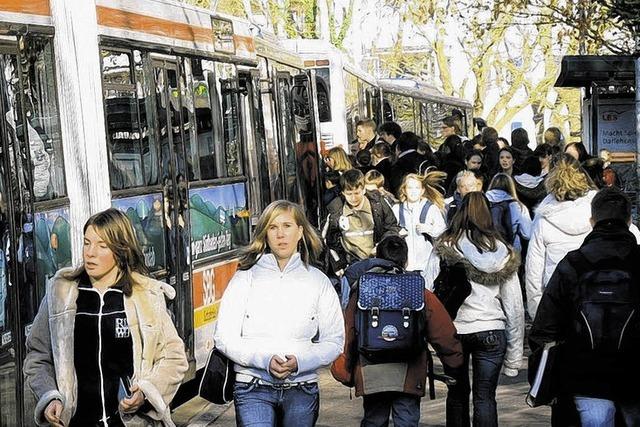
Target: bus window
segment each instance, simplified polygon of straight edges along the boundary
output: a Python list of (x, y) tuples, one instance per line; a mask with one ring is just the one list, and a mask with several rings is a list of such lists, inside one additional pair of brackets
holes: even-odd
[(392, 106), (387, 99), (383, 99), (383, 122), (391, 122), (395, 120), (395, 114)]
[(23, 91), (24, 97), (24, 107), (27, 119), (25, 131), (23, 126), (16, 130), (17, 138), (24, 138), (25, 134), (29, 142), (30, 156), (33, 169), (33, 189), (35, 201), (42, 201), (65, 197), (66, 193), (64, 170), (64, 164), (58, 107), (56, 98), (51, 40), (46, 38), (30, 38), (25, 45), (23, 60), (28, 63), (22, 68), (28, 70)]
[(357, 77), (346, 71), (344, 73), (345, 99), (345, 110), (348, 142), (355, 140), (355, 126), (357, 121), (361, 119), (359, 112), (358, 83)]
[(425, 105), (427, 106), (427, 111), (429, 127), (428, 141), (431, 146), (435, 148), (442, 144), (443, 141), (442, 136), (442, 120), (450, 114), (450, 106), (449, 106), (435, 102), (429, 102)]
[[(197, 140), (194, 125), (195, 120), (194, 101), (193, 95), (191, 61), (183, 58), (180, 62), (181, 63), (179, 81), (179, 86), (180, 96), (182, 103), (182, 135), (185, 149), (184, 158), (186, 169), (181, 169), (185, 171), (187, 179), (190, 181), (200, 178), (199, 163), (196, 158), (197, 152)], [(191, 83), (189, 86), (187, 82)]]
[[(147, 112), (149, 101), (148, 91), (144, 81), (134, 82), (132, 73), (133, 55), (132, 51), (103, 49), (101, 53), (107, 135), (110, 161), (109, 170), (112, 190), (118, 190), (156, 184), (158, 176), (157, 169), (157, 153), (150, 134), (147, 120), (150, 116)], [(137, 51), (136, 58), (136, 72), (142, 78), (142, 55)]]
[(221, 102), (221, 106), (223, 130), (223, 137), (225, 165), (225, 176), (230, 177), (241, 176), (243, 173), (240, 132), (240, 125), (239, 110), (237, 94), (237, 83), (235, 71), (235, 66), (230, 64), (217, 63), (216, 75), (220, 84), (219, 91)]
[(323, 123), (331, 121), (331, 97), (330, 76), (330, 72), (329, 68), (320, 68), (316, 70), (317, 101), (319, 117), (319, 121)]
[(155, 134), (155, 127), (148, 122), (152, 120), (155, 115), (152, 96), (156, 93), (150, 89), (154, 86), (150, 85), (147, 79), (148, 74), (144, 72), (143, 54), (139, 51), (133, 50), (135, 82), (139, 116), (140, 142), (142, 151), (142, 155), (144, 175), (144, 182), (148, 185), (153, 185), (159, 183), (158, 156)]
[(194, 168), (199, 171), (199, 178), (203, 180), (207, 180), (216, 178), (215, 167), (215, 150), (213, 126), (213, 119), (211, 102), (209, 81), (214, 79), (214, 63), (208, 60), (192, 59), (191, 64), (193, 79), (193, 93), (195, 112), (195, 126), (197, 143), (196, 144), (197, 149), (192, 152)]
[(393, 105), (395, 112), (395, 120), (401, 127), (403, 132), (415, 132), (416, 130), (414, 120), (413, 100), (408, 97), (391, 93), (387, 93), (386, 96), (391, 104)]

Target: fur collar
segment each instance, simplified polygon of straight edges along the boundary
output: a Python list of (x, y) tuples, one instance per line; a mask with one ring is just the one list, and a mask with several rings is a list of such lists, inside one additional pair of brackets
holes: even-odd
[(468, 280), (481, 284), (489, 286), (502, 285), (517, 272), (521, 262), (520, 254), (511, 247), (508, 248), (509, 258), (500, 271), (489, 273), (480, 270), (473, 265), (466, 257), (453, 247), (438, 241), (434, 247), (435, 251), (446, 264), (450, 266), (459, 262), (464, 266)]

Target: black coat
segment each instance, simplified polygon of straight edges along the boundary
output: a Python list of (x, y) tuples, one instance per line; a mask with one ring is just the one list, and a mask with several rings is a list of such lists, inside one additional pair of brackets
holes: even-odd
[(421, 163), (426, 159), (416, 151), (414, 151), (404, 155), (404, 156), (398, 158), (395, 164), (391, 168), (390, 183), (391, 191), (396, 195), (398, 194), (398, 190), (405, 176), (411, 173), (417, 173)]
[[(607, 270), (612, 262), (622, 263), (632, 272), (635, 263), (627, 260), (633, 259), (637, 260), (640, 253), (634, 236), (624, 222), (602, 221), (597, 224), (578, 250), (570, 252), (558, 265), (544, 291), (529, 337), (530, 349), (535, 351), (552, 341), (565, 341), (560, 360), (561, 365), (557, 371), (559, 383), (564, 385), (562, 392), (571, 395), (581, 395), (615, 400), (621, 397), (640, 399), (640, 389), (636, 386), (640, 380), (639, 344), (634, 351), (613, 351), (606, 354), (577, 348), (574, 340), (576, 319), (580, 317), (576, 304), (578, 280), (585, 271), (584, 266), (576, 265), (576, 252), (580, 252), (591, 265), (594, 270)], [(637, 324), (636, 318), (628, 324), (632, 334)]]

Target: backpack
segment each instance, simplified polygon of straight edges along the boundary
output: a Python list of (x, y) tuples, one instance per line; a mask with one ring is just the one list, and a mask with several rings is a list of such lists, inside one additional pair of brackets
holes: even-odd
[(574, 251), (567, 256), (579, 275), (575, 290), (574, 306), (576, 310), (569, 336), (579, 351), (589, 351), (604, 355), (617, 355), (623, 353), (640, 355), (640, 276), (637, 269), (638, 258), (640, 250), (636, 249), (625, 259), (608, 259), (600, 262), (595, 266), (579, 251)]
[(454, 264), (450, 265), (442, 258), (440, 260), (440, 272), (434, 281), (433, 293), (444, 306), (452, 320), (456, 318), (458, 310), (465, 300), (471, 293), (471, 285), (466, 276), (466, 271), (461, 261)]
[(404, 362), (412, 359), (426, 348), (424, 280), (418, 272), (407, 272), (394, 268), (391, 273), (367, 272), (359, 278), (356, 316), (355, 321), (358, 350), (370, 363)]
[(491, 202), (490, 207), (494, 225), (506, 241), (510, 244), (514, 243), (515, 236), (513, 232), (513, 224), (511, 215), (510, 204), (516, 202), (511, 199), (509, 200), (505, 200), (498, 202)]
[[(419, 222), (424, 225), (429, 210), (433, 204), (433, 203), (427, 199), (421, 210), (419, 217)], [(406, 222), (404, 208), (403, 210), (404, 203), (399, 205), (398, 213), (399, 211), (398, 225), (402, 228), (406, 228)], [(431, 241), (431, 236), (424, 234), (425, 240)]]

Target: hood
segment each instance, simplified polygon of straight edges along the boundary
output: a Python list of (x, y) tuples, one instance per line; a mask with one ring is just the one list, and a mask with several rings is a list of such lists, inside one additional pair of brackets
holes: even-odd
[(510, 194), (503, 190), (498, 189), (494, 189), (487, 191), (486, 194), (485, 194), (490, 203), (496, 203), (506, 201), (510, 201), (514, 200), (512, 196)]
[(480, 252), (465, 236), (458, 241), (458, 248), (439, 242), (437, 242), (434, 248), (438, 254), (449, 266), (459, 262), (463, 264), (469, 280), (486, 285), (499, 285), (504, 283), (517, 272), (521, 261), (520, 255), (511, 248), (500, 242), (497, 243), (496, 251), (492, 252)]
[(534, 188), (538, 186), (544, 180), (546, 175), (535, 176), (528, 174), (523, 174), (514, 176), (514, 180), (521, 185), (528, 188)]
[(547, 195), (540, 204), (536, 211), (536, 217), (540, 217), (545, 219), (562, 233), (570, 235), (578, 235), (588, 233), (592, 227), (590, 222), (591, 212), (591, 202), (597, 191), (591, 190), (584, 196), (578, 199), (571, 201), (558, 201), (553, 194)]
[(257, 260), (256, 265), (260, 268), (267, 270), (272, 271), (279, 273), (287, 273), (303, 265), (300, 255), (297, 251), (292, 256), (282, 272), (275, 257), (272, 253), (265, 253)]

